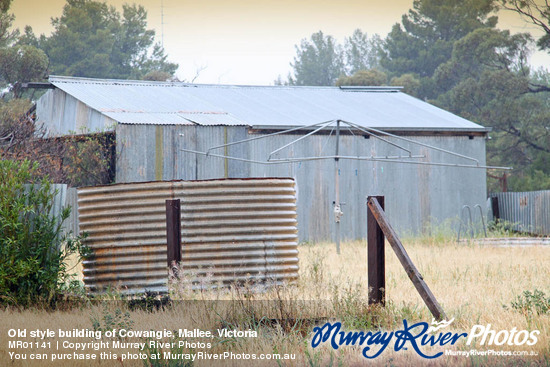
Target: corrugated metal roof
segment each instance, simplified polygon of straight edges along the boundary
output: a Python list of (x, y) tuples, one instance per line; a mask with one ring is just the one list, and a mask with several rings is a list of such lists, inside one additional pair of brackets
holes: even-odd
[(200, 125), (247, 125), (246, 123), (234, 117), (228, 113), (208, 113), (198, 112), (200, 113), (192, 112), (187, 112), (185, 113), (179, 113), (180, 116), (193, 123)]
[(381, 87), (351, 88), (326, 87), (252, 86), (200, 85), (175, 82), (128, 81), (50, 76), (51, 83), (84, 103), (121, 123), (130, 124), (187, 124), (191, 122), (201, 125), (243, 125), (269, 127), (304, 126), (334, 119), (349, 121), (365, 126), (386, 129), (456, 130), (481, 131), (487, 130), (481, 126), (401, 92), (396, 88)]
[(248, 125), (227, 113), (214, 113), (192, 112), (153, 112), (143, 111), (135, 112), (104, 109), (99, 111), (101, 112), (114, 120), (124, 124), (151, 124), (174, 125)]
[(166, 113), (134, 112), (122, 112), (100, 111), (114, 120), (124, 124), (151, 124), (174, 125), (194, 125), (194, 123), (177, 113)]

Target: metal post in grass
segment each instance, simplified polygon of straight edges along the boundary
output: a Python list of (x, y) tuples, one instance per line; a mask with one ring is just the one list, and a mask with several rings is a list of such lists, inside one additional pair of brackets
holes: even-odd
[(167, 259), (168, 267), (171, 267), (181, 261), (181, 205), (179, 199), (172, 200), (166, 200), (166, 219), (167, 241)]
[[(367, 215), (367, 233), (368, 251), (367, 255), (368, 269), (368, 300), (369, 304), (380, 304), (383, 306), (385, 303), (384, 289), (385, 291), (385, 266), (384, 243), (384, 234), (375, 217), (372, 211), (369, 208)], [(369, 196), (366, 200), (376, 199), (382, 208), (384, 208), (384, 196)]]

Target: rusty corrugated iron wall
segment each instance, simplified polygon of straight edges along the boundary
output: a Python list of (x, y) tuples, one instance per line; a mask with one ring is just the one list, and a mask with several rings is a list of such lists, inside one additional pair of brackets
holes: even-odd
[(494, 216), (506, 221), (511, 224), (513, 229), (522, 232), (538, 235), (542, 235), (546, 236), (550, 235), (550, 190), (544, 191), (520, 192), (508, 192), (491, 194), (492, 200), (496, 199), (498, 203), (498, 215), (493, 213)]
[(182, 270), (190, 275), (196, 283), (202, 278), (217, 284), (248, 280), (281, 282), (295, 280), (298, 276), (298, 260), (295, 186), (294, 180), (285, 178), (266, 179), (241, 179), (198, 181), (168, 181), (137, 183), (84, 188), (78, 189), (80, 230), (89, 233), (87, 243), (94, 251), (94, 258), (84, 261), (84, 281), (88, 290), (94, 292), (110, 287), (118, 288), (121, 292), (165, 291), (167, 286), (165, 199), (180, 199), (182, 208)]

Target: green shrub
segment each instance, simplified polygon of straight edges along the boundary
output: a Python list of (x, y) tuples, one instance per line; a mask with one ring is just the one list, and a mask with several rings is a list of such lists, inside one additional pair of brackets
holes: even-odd
[(65, 260), (68, 256), (81, 250), (80, 238), (64, 234), (61, 227), (63, 222), (70, 215), (70, 208), (65, 208), (58, 218), (51, 213), (56, 192), (52, 190), (51, 183), (47, 178), (33, 183), (32, 179), (38, 167), (37, 163), (33, 165), (28, 161), (18, 162), (3, 159), (0, 164), (0, 305), (14, 305), (26, 307), (37, 304), (48, 307), (54, 307), (68, 278)]
[(522, 295), (518, 295), (511, 303), (511, 308), (523, 314), (528, 315), (542, 315), (550, 313), (550, 297), (547, 298), (544, 292), (536, 289), (532, 292), (528, 290), (524, 291)]
[(117, 307), (116, 309), (112, 310), (108, 307), (106, 303), (103, 303), (102, 316), (98, 317), (93, 314), (90, 319), (92, 323), (92, 327), (94, 331), (101, 331), (103, 335), (108, 331), (112, 331), (116, 329), (121, 330), (119, 329), (131, 330), (134, 323), (131, 319), (129, 311), (122, 312), (122, 309)]

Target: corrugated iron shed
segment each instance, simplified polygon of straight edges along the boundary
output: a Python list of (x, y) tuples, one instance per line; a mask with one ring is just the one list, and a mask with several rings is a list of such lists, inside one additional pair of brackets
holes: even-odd
[[(268, 166), (194, 154), (184, 150), (205, 151), (212, 147), (264, 135), (273, 130), (280, 130), (338, 119), (407, 136), (416, 142), (434, 146), (476, 159), (481, 165), (485, 165), (485, 140), (488, 129), (400, 92), (396, 87), (319, 87), (194, 85), (183, 83), (109, 80), (61, 77), (49, 78), (54, 87), (37, 101), (37, 122), (43, 122), (52, 136), (114, 129), (116, 136), (116, 183), (179, 179), (188, 180), (259, 177), (294, 177), (300, 193), (297, 208), (300, 240), (324, 240), (332, 238), (335, 228), (332, 214), (335, 182), (334, 162), (330, 160), (292, 163)], [(364, 237), (366, 210), (364, 200), (367, 195), (386, 195), (386, 209), (395, 228), (402, 233), (419, 233), (431, 223), (439, 223), (456, 216), (461, 206), (485, 203), (486, 196), (485, 171), (480, 169), (444, 167), (395, 163), (344, 160), (340, 163), (338, 171), (342, 194), (339, 200), (345, 204), (341, 232), (345, 238), (355, 239)], [(306, 134), (302, 131), (295, 134), (284, 134), (218, 149), (216, 153), (244, 159), (265, 161), (271, 152)], [(394, 156), (404, 153), (394, 146), (356, 131), (347, 131), (340, 136), (339, 150), (342, 154), (350, 156)], [(284, 157), (313, 157), (330, 154), (336, 149), (335, 134), (329, 128), (322, 134), (315, 134), (285, 149)], [(465, 163), (462, 158), (399, 141), (390, 136), (389, 141), (400, 144), (415, 154), (424, 155), (423, 162)]]
[(49, 80), (55, 86), (95, 110), (122, 124), (216, 125), (235, 126), (241, 125), (259, 128), (267, 128), (309, 125), (333, 119), (341, 119), (365, 126), (391, 130), (472, 131), (487, 131), (484, 127), (467, 120), (403, 93), (397, 88), (383, 87), (349, 88), (324, 87), (195, 85), (177, 82), (164, 82), (109, 80), (51, 76)]

